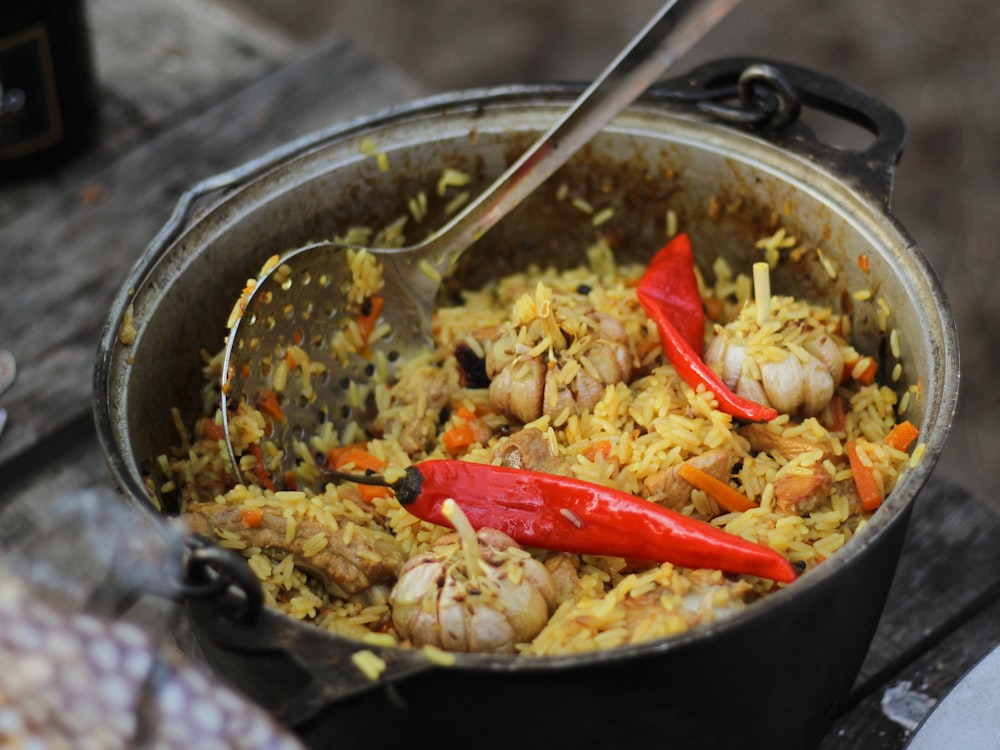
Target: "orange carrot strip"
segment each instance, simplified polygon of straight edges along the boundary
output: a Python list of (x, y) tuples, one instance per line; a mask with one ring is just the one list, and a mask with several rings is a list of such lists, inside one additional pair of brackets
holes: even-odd
[(328, 453), (328, 462), (333, 469), (340, 469), (349, 464), (353, 465), (357, 470), (379, 472), (385, 468), (385, 463), (360, 446), (364, 444), (350, 444), (339, 448), (331, 449)]
[[(365, 443), (355, 443), (332, 449), (327, 453), (327, 462), (330, 467), (338, 470), (350, 465), (357, 471), (362, 472), (372, 471), (378, 473), (385, 469), (385, 463), (369, 452), (363, 447)], [(389, 496), (391, 491), (388, 487), (364, 485), (356, 485), (363, 498), (370, 501), (376, 498)]]
[(283, 423), (286, 419), (275, 392), (268, 390), (263, 390), (257, 396), (256, 400), (256, 405), (259, 410), (272, 418), (279, 423)]
[(595, 460), (597, 455), (601, 454), (607, 457), (610, 453), (612, 448), (612, 444), (610, 440), (601, 440), (592, 443), (583, 450), (582, 453), (588, 460), (593, 461)]
[(716, 298), (708, 298), (703, 301), (707, 317), (711, 320), (718, 321), (722, 320), (725, 312), (724, 301)]
[(903, 451), (907, 451), (919, 435), (919, 429), (908, 421), (903, 421), (893, 426), (884, 441), (885, 444), (898, 450)]
[(853, 377), (854, 369), (858, 363), (867, 360), (866, 366), (859, 376), (853, 378), (864, 385), (870, 384), (874, 381), (877, 370), (877, 363), (873, 357), (863, 357), (846, 364), (845, 371), (848, 377)]
[(390, 495), (391, 491), (386, 487), (367, 485), (357, 485), (357, 488), (363, 499), (364, 499), (370, 502), (377, 498), (387, 497)]
[(262, 508), (254, 508), (241, 510), (241, 518), (243, 525), (247, 528), (259, 528), (262, 522), (263, 512)]
[(205, 419), (202, 423), (202, 433), (205, 438), (218, 441), (224, 439), (225, 435), (223, 427), (212, 419)]
[(471, 421), (476, 420), (477, 416), (476, 412), (467, 408), (463, 406), (457, 409), (456, 416), (461, 419), (467, 421)]
[(469, 424), (465, 423), (454, 426), (446, 431), (442, 434), (442, 441), (446, 449), (451, 453), (456, 453), (476, 442), (474, 430)]
[(682, 463), (679, 472), (680, 477), (697, 488), (703, 491), (724, 508), (731, 512), (741, 512), (758, 507), (750, 498), (704, 471), (688, 463)]
[(854, 482), (858, 492), (862, 506), (865, 510), (874, 511), (881, 505), (882, 499), (873, 469), (862, 462), (858, 453), (857, 441), (848, 441), (844, 447), (848, 457)]
[(384, 307), (384, 299), (380, 296), (373, 296), (369, 298), (370, 304), (367, 314), (359, 313), (356, 315), (355, 319), (362, 341), (367, 342)]

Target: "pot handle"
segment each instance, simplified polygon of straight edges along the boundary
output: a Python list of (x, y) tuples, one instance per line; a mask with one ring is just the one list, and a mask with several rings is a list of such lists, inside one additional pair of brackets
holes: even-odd
[[(331, 633), (319, 627), (298, 622), (274, 610), (265, 609), (251, 622), (239, 621), (220, 612), (215, 602), (190, 598), (185, 603), (189, 614), (196, 625), (203, 645), (209, 646), (209, 662), (215, 650), (220, 650), (232, 658), (244, 660), (246, 668), (253, 669), (258, 658), (266, 661), (274, 675), (273, 692), (282, 694), (280, 699), (270, 701), (267, 707), (283, 723), (293, 728), (301, 727), (332, 704), (374, 690), (393, 690), (394, 683), (406, 680), (428, 670), (439, 668), (420, 650), (377, 645)], [(282, 667), (276, 669), (270, 659), (282, 659)]]
[[(736, 57), (709, 62), (650, 91), (650, 98), (688, 105), (716, 120), (753, 132), (772, 143), (829, 169), (888, 208), (895, 169), (905, 145), (905, 124), (896, 111), (869, 95), (832, 77), (793, 64), (746, 57)], [(822, 142), (799, 115), (803, 106), (851, 123), (870, 133), (874, 140), (863, 150), (851, 150)]]

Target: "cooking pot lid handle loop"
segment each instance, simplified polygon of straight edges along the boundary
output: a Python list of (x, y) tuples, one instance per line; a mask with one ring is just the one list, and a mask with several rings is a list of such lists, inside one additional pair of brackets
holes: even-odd
[(196, 535), (191, 535), (186, 542), (186, 548), (183, 556), (180, 580), (177, 587), (179, 596), (183, 598), (215, 599), (220, 611), (237, 622), (249, 622), (256, 618), (263, 606), (263, 594), (260, 584), (255, 575), (243, 559), (232, 552), (217, 546)]
[[(865, 192), (888, 208), (895, 169), (905, 145), (905, 126), (901, 117), (895, 110), (861, 91), (838, 80), (808, 69), (786, 63), (752, 58), (729, 58), (706, 63), (683, 76), (668, 82), (650, 92), (653, 97), (676, 103), (687, 103), (716, 120), (751, 130), (774, 144), (824, 166)], [(860, 128), (873, 136), (865, 148), (855, 149), (823, 142), (809, 126), (807, 116), (800, 117), (801, 108), (812, 109)]]

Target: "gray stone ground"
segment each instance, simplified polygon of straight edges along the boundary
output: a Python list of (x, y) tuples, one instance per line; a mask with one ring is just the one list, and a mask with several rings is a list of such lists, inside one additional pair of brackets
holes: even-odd
[[(908, 124), (908, 145), (896, 177), (892, 210), (932, 261), (951, 300), (960, 332), (963, 368), (959, 413), (938, 470), (1000, 506), (989, 468), (1000, 448), (995, 419), (999, 397), (992, 383), (992, 364), (1000, 365), (992, 321), (1000, 314), (1000, 294), (992, 289), (1000, 264), (995, 244), (1000, 233), (1000, 212), (993, 207), (1000, 195), (1000, 134), (997, 123), (1000, 74), (1000, 4), (993, 0), (746, 0), (677, 66), (678, 72), (706, 59), (746, 53), (788, 61), (822, 71), (868, 92), (898, 110)], [(227, 0), (267, 17), (299, 38), (318, 38), (331, 32), (344, 36), (423, 84), (429, 92), (495, 84), (593, 78), (661, 4), (653, 0), (367, 0)]]

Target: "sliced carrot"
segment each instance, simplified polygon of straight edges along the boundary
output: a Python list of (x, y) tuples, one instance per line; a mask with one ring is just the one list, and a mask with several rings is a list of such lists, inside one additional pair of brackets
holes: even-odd
[(263, 510), (260, 508), (253, 508), (241, 510), (241, 518), (243, 525), (247, 528), (258, 528), (261, 526), (263, 515)]
[(366, 343), (371, 334), (384, 307), (384, 299), (380, 296), (373, 296), (368, 298), (370, 303), (367, 310), (356, 315), (355, 319), (362, 341)]
[(458, 408), (456, 412), (456, 416), (460, 419), (467, 421), (472, 421), (478, 418), (476, 412), (469, 409), (463, 406)]
[(858, 257), (858, 265), (861, 270), (866, 273), (870, 271), (870, 260), (868, 254), (860, 254)]
[(356, 469), (362, 471), (382, 471), (386, 464), (364, 448), (364, 443), (355, 443), (330, 450), (327, 455), (328, 464), (335, 469), (341, 469), (350, 464)]
[(881, 505), (882, 499), (878, 484), (872, 467), (865, 465), (859, 456), (857, 441), (848, 441), (844, 447), (847, 454), (854, 482), (863, 508), (868, 511), (874, 511)]
[(214, 419), (204, 419), (202, 423), (202, 433), (205, 438), (217, 441), (224, 439), (225, 435), (222, 425), (215, 422)]
[[(864, 357), (845, 364), (845, 373), (850, 377), (865, 385), (871, 384), (874, 380), (877, 372), (877, 364), (873, 357)], [(854, 376), (855, 369), (861, 361), (866, 363), (864, 368), (858, 376)]]
[(275, 393), (269, 390), (263, 390), (257, 396), (255, 400), (258, 409), (279, 423), (284, 423), (285, 416)]
[[(362, 473), (370, 471), (377, 473), (383, 471), (386, 467), (385, 463), (369, 452), (363, 447), (365, 443), (356, 443), (332, 449), (327, 453), (327, 463), (331, 468), (339, 470), (351, 465), (355, 470)], [(356, 485), (363, 498), (370, 501), (376, 498), (389, 496), (391, 490), (387, 487), (363, 485)]]
[(477, 442), (473, 428), (467, 423), (461, 423), (450, 428), (442, 434), (442, 441), (446, 449), (450, 453), (455, 454)]
[(884, 440), (884, 444), (901, 451), (907, 451), (919, 435), (919, 429), (907, 420), (894, 425)]
[(610, 453), (612, 448), (612, 444), (610, 440), (600, 440), (590, 444), (581, 452), (588, 460), (593, 461), (595, 460), (597, 455), (601, 454), (607, 457)]
[(697, 488), (703, 491), (725, 509), (731, 512), (742, 512), (759, 506), (744, 494), (733, 488), (728, 484), (717, 479), (706, 472), (688, 463), (682, 463), (679, 469), (680, 477)]
[(723, 300), (716, 298), (708, 298), (703, 301), (707, 318), (714, 321), (721, 321), (725, 313), (725, 304)]

